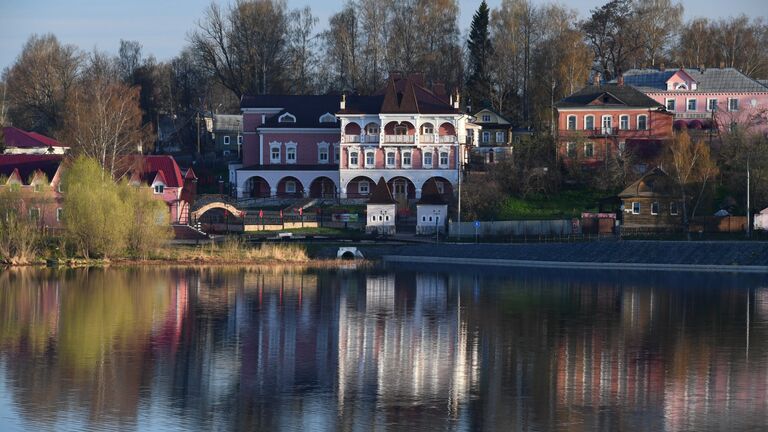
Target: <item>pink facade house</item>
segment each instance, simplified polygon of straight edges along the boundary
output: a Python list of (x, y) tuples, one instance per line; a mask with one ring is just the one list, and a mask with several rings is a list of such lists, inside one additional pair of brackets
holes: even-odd
[(330, 198), (338, 196), (339, 179), (338, 174), (340, 128), (335, 114), (342, 96), (288, 95), (260, 95), (256, 96), (244, 96), (240, 102), (243, 115), (243, 134), (242, 163), (230, 164), (230, 179), (238, 198), (261, 198), (272, 197), (295, 198), (305, 197)]
[(732, 68), (705, 68), (654, 69), (632, 69), (623, 74), (624, 83), (633, 86), (661, 104), (670, 112), (674, 114), (674, 124), (676, 129), (686, 128), (693, 131), (710, 129), (724, 131), (739, 127), (758, 132), (768, 132), (768, 87)]
[(35, 221), (41, 229), (52, 228), (61, 228), (63, 213), (63, 201), (60, 187), (63, 157), (58, 155), (13, 154), (15, 155), (0, 155), (0, 175), (3, 179), (0, 183), (0, 190), (9, 189), (18, 191), (20, 200), (17, 204), (19, 213)]
[(190, 189), (194, 189), (196, 176), (190, 167), (184, 175), (173, 157), (166, 155), (152, 155), (133, 158), (131, 162), (130, 174), (130, 181), (133, 185), (150, 187), (154, 197), (165, 202), (169, 208), (171, 224), (187, 224), (189, 220), (189, 206), (194, 198), (190, 196)]
[(13, 127), (3, 127), (5, 146), (3, 154), (36, 154), (43, 155), (52, 154), (61, 155), (66, 153), (70, 148), (55, 140), (46, 136), (38, 134), (34, 132), (29, 132)]
[(470, 116), (459, 110), (459, 100), (448, 95), (441, 84), (427, 89), (421, 75), (416, 74), (406, 77), (394, 73), (379, 93), (372, 96), (348, 96), (342, 99), (337, 116), (341, 122), (341, 150), (339, 172), (339, 180), (342, 198), (365, 198), (372, 192), (377, 179), (384, 177), (395, 199), (402, 205), (420, 199), (423, 187), (428, 180), (434, 179), (440, 192), (452, 196), (459, 177), (459, 155), (463, 154), (462, 147), (466, 140), (467, 128), (471, 127)]

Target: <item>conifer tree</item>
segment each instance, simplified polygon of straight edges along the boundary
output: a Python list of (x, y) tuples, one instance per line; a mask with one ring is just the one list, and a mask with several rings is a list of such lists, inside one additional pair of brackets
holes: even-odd
[(493, 50), (490, 39), (489, 28), (489, 15), (490, 11), (486, 2), (483, 1), (474, 15), (471, 25), (469, 37), (467, 42), (468, 52), (468, 69), (467, 91), (469, 98), (475, 106), (479, 107), (483, 101), (489, 100), (491, 83), (490, 82), (489, 63)]

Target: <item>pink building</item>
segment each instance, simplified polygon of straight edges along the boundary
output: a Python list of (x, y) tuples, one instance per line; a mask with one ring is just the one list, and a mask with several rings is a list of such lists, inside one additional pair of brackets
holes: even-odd
[(340, 128), (335, 113), (339, 107), (340, 96), (259, 95), (255, 96), (244, 96), (241, 101), (243, 116), (243, 135), (242, 164), (230, 164), (230, 181), (236, 189), (237, 197), (337, 197), (339, 181), (338, 173)]
[(70, 148), (55, 140), (46, 136), (38, 134), (34, 132), (29, 132), (13, 127), (4, 127), (3, 130), (5, 145), (4, 154), (56, 154), (60, 155), (66, 153)]
[(454, 99), (445, 92), (444, 86), (437, 84), (430, 89), (425, 86), (422, 75), (403, 77), (399, 74), (393, 74), (379, 93), (372, 96), (350, 96), (342, 99), (337, 116), (341, 122), (341, 150), (339, 172), (339, 180), (342, 198), (365, 198), (370, 194), (378, 178), (384, 178), (397, 201), (402, 204), (419, 199), (424, 185), (429, 179), (434, 179), (440, 192), (450, 196), (458, 180), (460, 149), (465, 142), (470, 120), (468, 115), (460, 111), (458, 96)]
[(184, 175), (173, 157), (166, 155), (152, 155), (131, 158), (130, 182), (135, 185), (150, 187), (155, 198), (164, 201), (168, 206), (171, 218), (170, 224), (187, 224), (189, 220), (189, 207), (194, 198), (197, 178), (190, 167)]
[(679, 69), (632, 69), (623, 74), (624, 83), (635, 87), (666, 107), (675, 117), (675, 127), (696, 130), (718, 128), (723, 131), (736, 127), (743, 127), (756, 131), (768, 132), (768, 87), (732, 68), (681, 68)]
[(19, 192), (20, 200), (16, 205), (20, 214), (25, 215), (37, 222), (40, 228), (60, 228), (63, 214), (63, 201), (60, 187), (62, 166), (62, 155), (42, 155), (16, 154), (14, 155), (0, 155), (0, 176), (4, 179), (0, 183), (0, 190), (5, 189), (15, 190)]

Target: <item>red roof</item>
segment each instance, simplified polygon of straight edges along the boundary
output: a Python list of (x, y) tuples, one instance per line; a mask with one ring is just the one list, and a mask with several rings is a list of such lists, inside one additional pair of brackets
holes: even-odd
[(131, 180), (137, 180), (150, 185), (154, 182), (156, 178), (160, 175), (166, 187), (183, 187), (183, 179), (180, 168), (173, 157), (169, 155), (150, 155), (146, 156), (132, 156), (125, 158), (122, 164), (122, 172), (131, 172)]
[(4, 127), (3, 130), (6, 147), (23, 148), (39, 148), (60, 147), (66, 147), (61, 143), (51, 138), (32, 132), (27, 132), (14, 127)]
[(22, 181), (26, 183), (31, 176), (36, 171), (41, 171), (48, 177), (49, 181), (52, 180), (63, 159), (63, 155), (35, 155), (21, 154), (17, 155), (0, 155), (0, 175), (9, 177), (16, 169)]

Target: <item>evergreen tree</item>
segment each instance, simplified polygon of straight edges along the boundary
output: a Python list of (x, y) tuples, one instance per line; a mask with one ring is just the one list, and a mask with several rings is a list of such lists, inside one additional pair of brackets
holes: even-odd
[(468, 97), (476, 107), (481, 106), (482, 102), (487, 101), (490, 96), (490, 88), (491, 88), (489, 68), (488, 66), (493, 50), (490, 39), (489, 28), (489, 9), (487, 3), (483, 1), (474, 15), (471, 25), (469, 37), (467, 43), (469, 59), (468, 60), (468, 72), (467, 89)]

